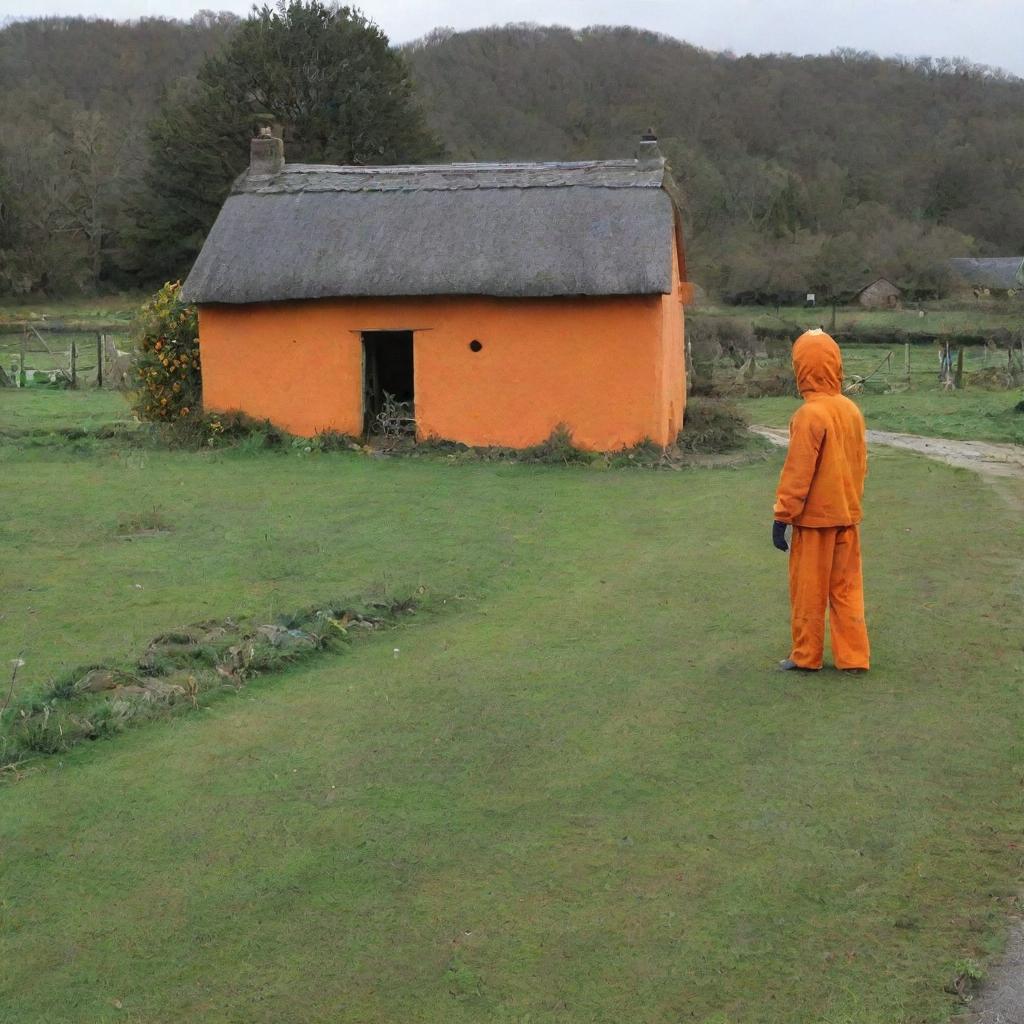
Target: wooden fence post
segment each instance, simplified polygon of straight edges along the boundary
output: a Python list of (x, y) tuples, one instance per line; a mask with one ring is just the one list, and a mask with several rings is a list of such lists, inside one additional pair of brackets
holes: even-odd
[(104, 340), (105, 336), (101, 333), (97, 333), (96, 344), (97, 372), (96, 381), (96, 385), (99, 389), (103, 387), (103, 366)]
[(962, 344), (958, 351), (957, 363), (954, 380), (954, 387), (957, 389), (962, 389), (963, 383), (964, 349)]
[(25, 369), (26, 341), (24, 333), (21, 337), (19, 359), (19, 370), (18, 387), (25, 387), (27, 382), (26, 378)]
[(77, 347), (76, 342), (73, 337), (71, 341), (70, 356), (71, 388), (73, 389), (77, 387)]
[(911, 352), (910, 343), (906, 342), (904, 348), (904, 354), (905, 374), (908, 386), (911, 383)]

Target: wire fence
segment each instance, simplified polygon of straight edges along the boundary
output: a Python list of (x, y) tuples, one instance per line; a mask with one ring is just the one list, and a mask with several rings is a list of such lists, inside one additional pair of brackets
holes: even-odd
[(123, 387), (127, 385), (131, 365), (130, 342), (127, 330), (122, 327), (93, 330), (48, 327), (42, 331), (32, 325), (27, 325), (17, 333), (0, 335), (0, 386), (17, 387)]

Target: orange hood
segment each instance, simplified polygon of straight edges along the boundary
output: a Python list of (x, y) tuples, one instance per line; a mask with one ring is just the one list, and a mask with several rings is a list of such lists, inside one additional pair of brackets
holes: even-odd
[(805, 398), (812, 394), (836, 395), (840, 393), (843, 377), (843, 371), (841, 351), (833, 338), (818, 328), (804, 333), (794, 343), (792, 354), (793, 366), (799, 391)]

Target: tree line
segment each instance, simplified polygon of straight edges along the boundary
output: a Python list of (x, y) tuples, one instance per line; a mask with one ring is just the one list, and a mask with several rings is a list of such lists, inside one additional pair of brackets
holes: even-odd
[(260, 123), (274, 123), (285, 135), (289, 160), (374, 163), (435, 160), (584, 159), (631, 156), (640, 131), (653, 126), (683, 190), (690, 276), (712, 292), (755, 297), (810, 289), (841, 295), (880, 275), (921, 294), (941, 293), (948, 284), (942, 266), (949, 255), (1016, 255), (1024, 250), (1024, 81), (984, 67), (941, 59), (894, 60), (846, 50), (822, 57), (734, 57), (640, 30), (620, 28), (567, 29), (517, 25), (459, 33), (441, 30), (398, 50), (355, 9), (294, 0), (246, 17), (203, 12), (189, 21), (49, 18), (10, 23), (0, 31), (0, 294), (67, 293), (150, 285), (185, 273), (229, 188), (247, 162), (247, 140)]

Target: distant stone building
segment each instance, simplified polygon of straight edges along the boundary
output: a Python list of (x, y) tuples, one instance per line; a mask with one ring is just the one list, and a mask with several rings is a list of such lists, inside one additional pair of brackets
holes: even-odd
[(895, 309), (900, 308), (902, 296), (902, 290), (890, 281), (884, 278), (878, 278), (860, 290), (854, 297), (854, 301), (862, 307), (872, 309)]
[(948, 261), (949, 268), (962, 288), (971, 289), (977, 294), (993, 293), (1002, 294), (1015, 294), (1024, 288), (1024, 256), (992, 258), (955, 258)]

